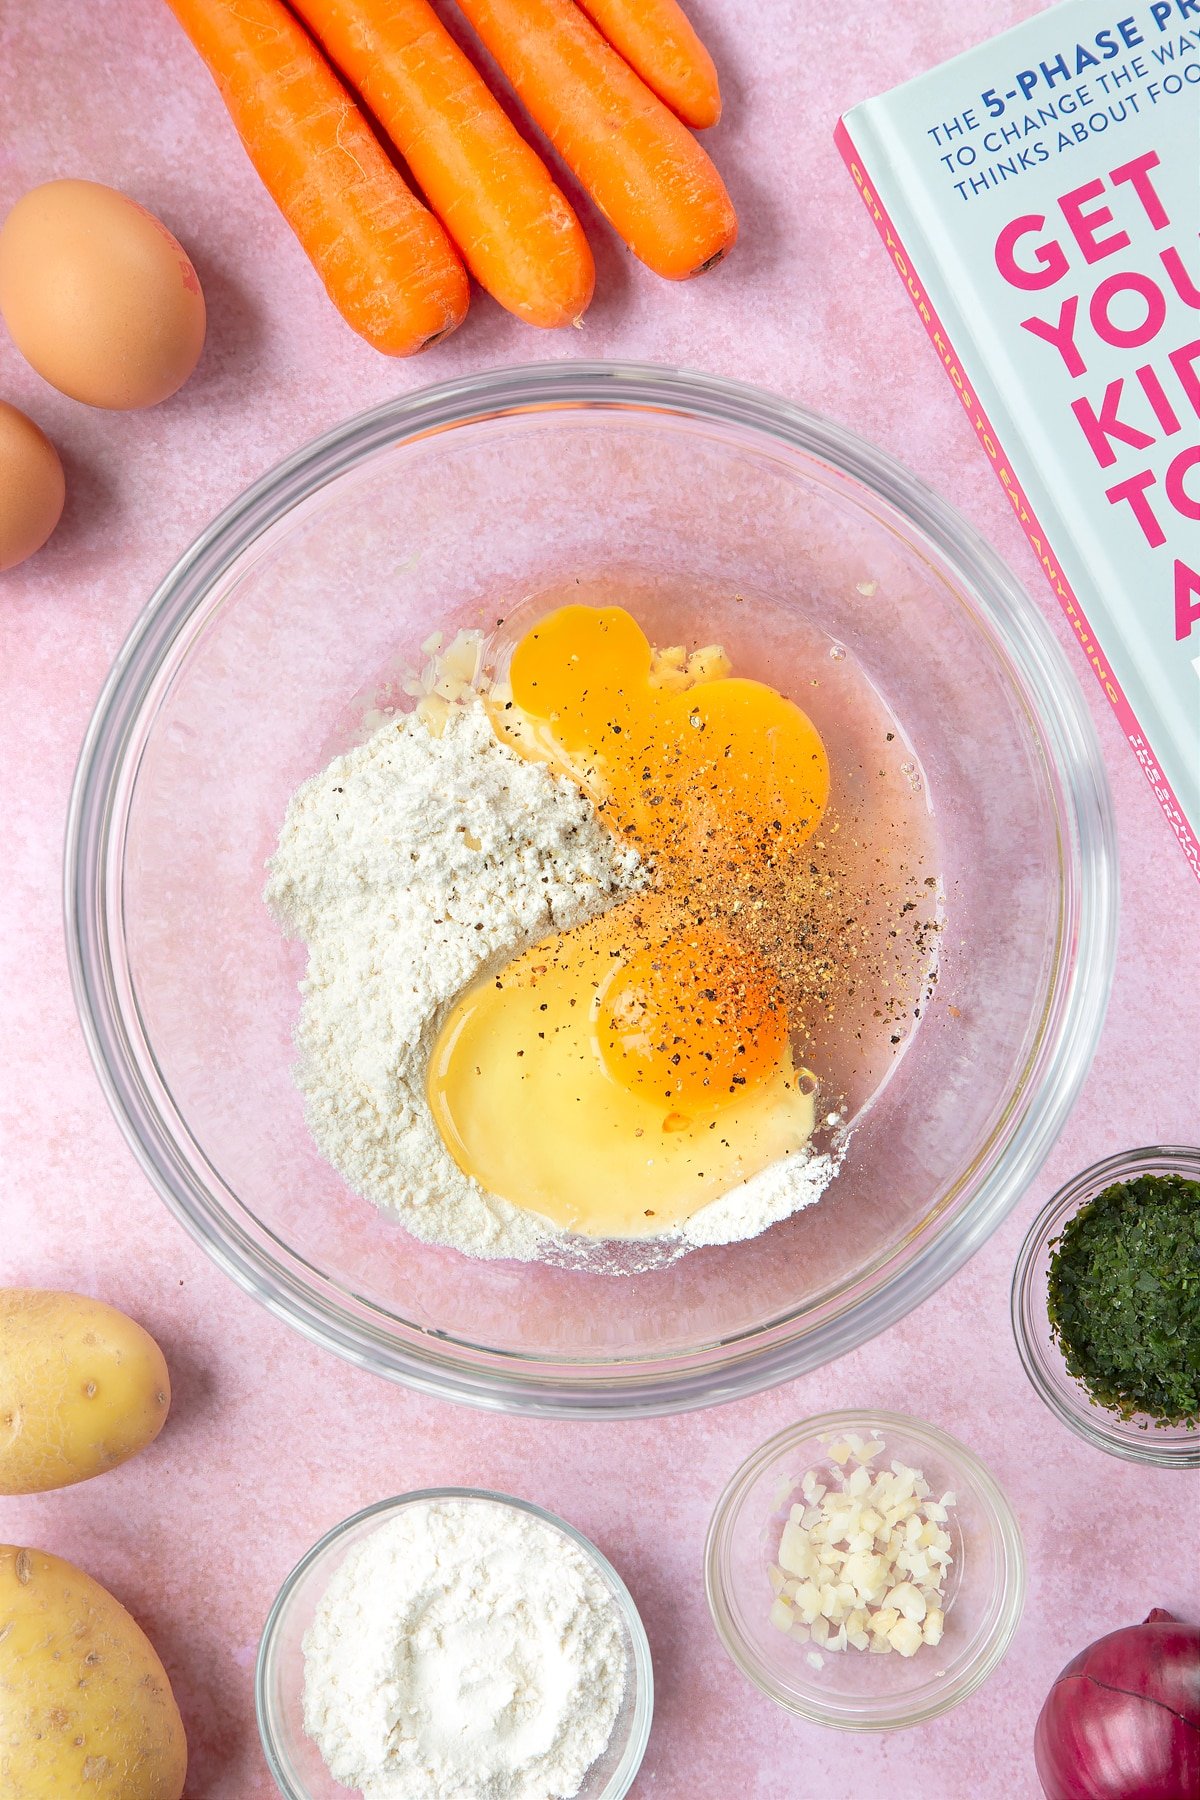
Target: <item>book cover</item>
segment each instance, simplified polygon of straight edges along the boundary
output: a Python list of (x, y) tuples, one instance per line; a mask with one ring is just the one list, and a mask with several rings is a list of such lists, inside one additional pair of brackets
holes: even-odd
[(1200, 224), (1200, 0), (1063, 0), (1024, 24), (845, 115), (836, 133), (842, 155), (1004, 490), (1190, 862), (1200, 877)]

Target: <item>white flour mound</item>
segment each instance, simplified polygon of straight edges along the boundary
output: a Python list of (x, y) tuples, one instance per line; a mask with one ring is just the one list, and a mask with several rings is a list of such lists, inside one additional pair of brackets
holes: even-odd
[[(429, 1054), (446, 1012), (464, 989), (541, 938), (595, 916), (644, 884), (644, 869), (635, 852), (618, 846), (572, 782), (500, 744), (478, 699), (451, 710), (439, 737), (414, 715), (386, 723), (363, 745), (336, 759), (292, 796), (269, 873), (265, 897), (287, 933), (305, 940), (309, 955), (296, 1041), (308, 1123), (320, 1150), (355, 1191), (396, 1216), (415, 1237), (479, 1257), (536, 1260), (578, 1242), (531, 1213), (487, 1192), (459, 1169), (442, 1142), (424, 1093)], [(680, 1248), (747, 1239), (818, 1197), (837, 1171), (837, 1158), (805, 1148), (711, 1203), (668, 1236)]]
[(610, 1738), (628, 1680), (626, 1648), (617, 1604), (583, 1551), (560, 1531), (521, 1509), (483, 1500), (446, 1498), (410, 1504), (351, 1550), (329, 1583), (304, 1640), (304, 1722), (336, 1780), (374, 1800), (538, 1800), (574, 1796)]

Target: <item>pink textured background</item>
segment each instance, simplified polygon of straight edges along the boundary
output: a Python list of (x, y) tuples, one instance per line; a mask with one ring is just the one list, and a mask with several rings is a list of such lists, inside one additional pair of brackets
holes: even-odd
[[(197, 376), (176, 400), (141, 416), (92, 413), (50, 390), (0, 341), (0, 393), (32, 412), (61, 447), (70, 487), (66, 520), (50, 547), (24, 570), (0, 578), (0, 1281), (87, 1289), (131, 1311), (162, 1341), (175, 1375), (175, 1407), (165, 1436), (145, 1458), (79, 1490), (0, 1504), (0, 1538), (38, 1544), (78, 1560), (126, 1601), (158, 1645), (177, 1689), (191, 1744), (190, 1800), (258, 1800), (274, 1792), (259, 1753), (250, 1683), (258, 1632), (281, 1578), (319, 1532), (369, 1500), (426, 1483), (477, 1483), (517, 1492), (562, 1512), (599, 1542), (625, 1574), (646, 1618), (655, 1659), (659, 1706), (638, 1800), (798, 1800), (871, 1791), (904, 1800), (1022, 1800), (1037, 1793), (1029, 1742), (1040, 1699), (1060, 1665), (1095, 1634), (1161, 1605), (1200, 1616), (1195, 1479), (1131, 1467), (1087, 1449), (1053, 1421), (1024, 1382), (1008, 1327), (1007, 1284), (1023, 1229), (1051, 1189), (1088, 1161), (1133, 1143), (1197, 1139), (1192, 1061), (1200, 1033), (1200, 973), (1185, 957), (1195, 886), (1082, 658), (1072, 653), (1108, 759), (1116, 800), (1125, 891), (1115, 996), (1097, 1061), (1071, 1122), (1034, 1188), (974, 1262), (921, 1310), (873, 1344), (797, 1384), (709, 1414), (627, 1425), (548, 1424), (485, 1416), (411, 1396), (308, 1346), (218, 1275), (166, 1212), (134, 1164), (99, 1094), (76, 1023), (64, 962), (59, 901), (62, 824), (78, 744), (104, 672), (153, 585), (211, 515), (277, 459), (346, 415), (392, 394), (478, 368), (542, 358), (627, 356), (694, 365), (760, 383), (851, 422), (920, 470), (1010, 556), (1062, 638), (1068, 636), (833, 149), (830, 132), (838, 112), (1037, 9), (1031, 0), (926, 0), (884, 9), (868, 0), (693, 0), (722, 72), (727, 119), (710, 139), (742, 216), (743, 242), (727, 267), (688, 287), (666, 287), (636, 266), (591, 216), (601, 290), (582, 334), (535, 335), (480, 298), (456, 338), (412, 364), (383, 361), (343, 327), (244, 159), (208, 79), (158, 0), (62, 7), (61, 0), (0, 0), (0, 209), (42, 179), (79, 174), (121, 186), (164, 217), (192, 253), (209, 299), (210, 340)], [(858, 1403), (912, 1409), (962, 1435), (988, 1460), (1016, 1503), (1031, 1558), (1028, 1606), (1015, 1648), (984, 1690), (952, 1715), (917, 1732), (865, 1740), (824, 1733), (774, 1710), (726, 1662), (709, 1622), (700, 1579), (703, 1534), (716, 1493), (746, 1453), (789, 1419), (825, 1407)]]

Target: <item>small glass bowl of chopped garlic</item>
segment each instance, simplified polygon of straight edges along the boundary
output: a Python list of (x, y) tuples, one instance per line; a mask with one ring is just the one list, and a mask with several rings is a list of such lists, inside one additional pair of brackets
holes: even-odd
[(1026, 1587), (1022, 1537), (1011, 1507), (989, 1471), (965, 1445), (929, 1423), (881, 1410), (874, 1413), (833, 1412), (805, 1419), (770, 1440), (742, 1464), (715, 1509), (706, 1544), (706, 1590), (717, 1632), (735, 1664), (777, 1704), (818, 1724), (850, 1731), (885, 1731), (921, 1723), (950, 1710), (978, 1688), (1003, 1658), (1019, 1623)]

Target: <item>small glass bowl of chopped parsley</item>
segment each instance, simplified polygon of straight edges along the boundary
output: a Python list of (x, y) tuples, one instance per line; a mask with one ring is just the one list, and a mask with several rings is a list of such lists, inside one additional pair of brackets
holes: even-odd
[(1012, 1293), (1012, 1323), (1023, 1366), (1039, 1395), (1064, 1423), (1094, 1446), (1127, 1459), (1167, 1467), (1200, 1467), (1200, 1148), (1151, 1146), (1115, 1155), (1083, 1171), (1055, 1194), (1031, 1227), (1017, 1260)]

